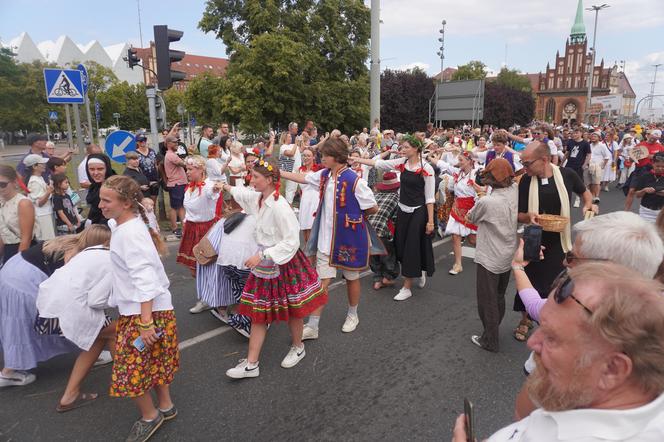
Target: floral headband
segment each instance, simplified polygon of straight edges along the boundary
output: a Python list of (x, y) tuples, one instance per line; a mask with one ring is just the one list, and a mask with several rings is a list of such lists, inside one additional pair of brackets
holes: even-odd
[(273, 172), (274, 169), (272, 165), (261, 156), (261, 157), (254, 162), (254, 164), (266, 168), (269, 172)]
[(402, 142), (408, 142), (411, 146), (421, 150), (424, 147), (422, 141), (415, 137), (415, 136), (408, 134), (406, 134), (402, 136)]

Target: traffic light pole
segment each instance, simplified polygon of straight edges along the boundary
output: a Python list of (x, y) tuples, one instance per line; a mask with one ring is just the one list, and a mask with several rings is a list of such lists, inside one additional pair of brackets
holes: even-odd
[(153, 87), (147, 87), (146, 90), (146, 95), (148, 99), (149, 111), (150, 122), (151, 140), (152, 148), (157, 149), (159, 143), (158, 140), (158, 133), (157, 118), (155, 102), (156, 98), (156, 89)]

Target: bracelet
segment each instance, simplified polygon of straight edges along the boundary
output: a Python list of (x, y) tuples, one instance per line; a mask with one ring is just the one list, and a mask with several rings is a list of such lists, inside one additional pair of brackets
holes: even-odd
[(432, 222), (429, 223), (429, 222), (425, 225), (429, 225), (433, 226), (435, 224)]
[(525, 271), (525, 270), (524, 266), (520, 265), (512, 265), (512, 269), (515, 270)]
[(137, 319), (136, 323), (139, 328), (143, 330), (147, 330), (151, 329), (154, 325), (154, 320), (150, 320), (147, 324), (146, 322), (145, 324), (140, 321), (140, 319)]

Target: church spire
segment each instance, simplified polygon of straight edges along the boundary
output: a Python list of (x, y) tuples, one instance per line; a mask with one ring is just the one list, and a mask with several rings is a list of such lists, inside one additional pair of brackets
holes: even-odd
[(575, 21), (572, 27), (570, 37), (570, 43), (573, 44), (582, 43), (586, 40), (585, 30), (585, 26), (583, 20), (583, 0), (579, 0), (578, 3)]

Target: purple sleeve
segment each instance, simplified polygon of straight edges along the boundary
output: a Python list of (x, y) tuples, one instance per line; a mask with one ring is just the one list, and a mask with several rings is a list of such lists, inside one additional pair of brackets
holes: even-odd
[(527, 312), (532, 319), (539, 322), (540, 312), (542, 308), (546, 302), (546, 299), (541, 298), (538, 292), (533, 288), (527, 288), (519, 291), (519, 295), (525, 307)]

